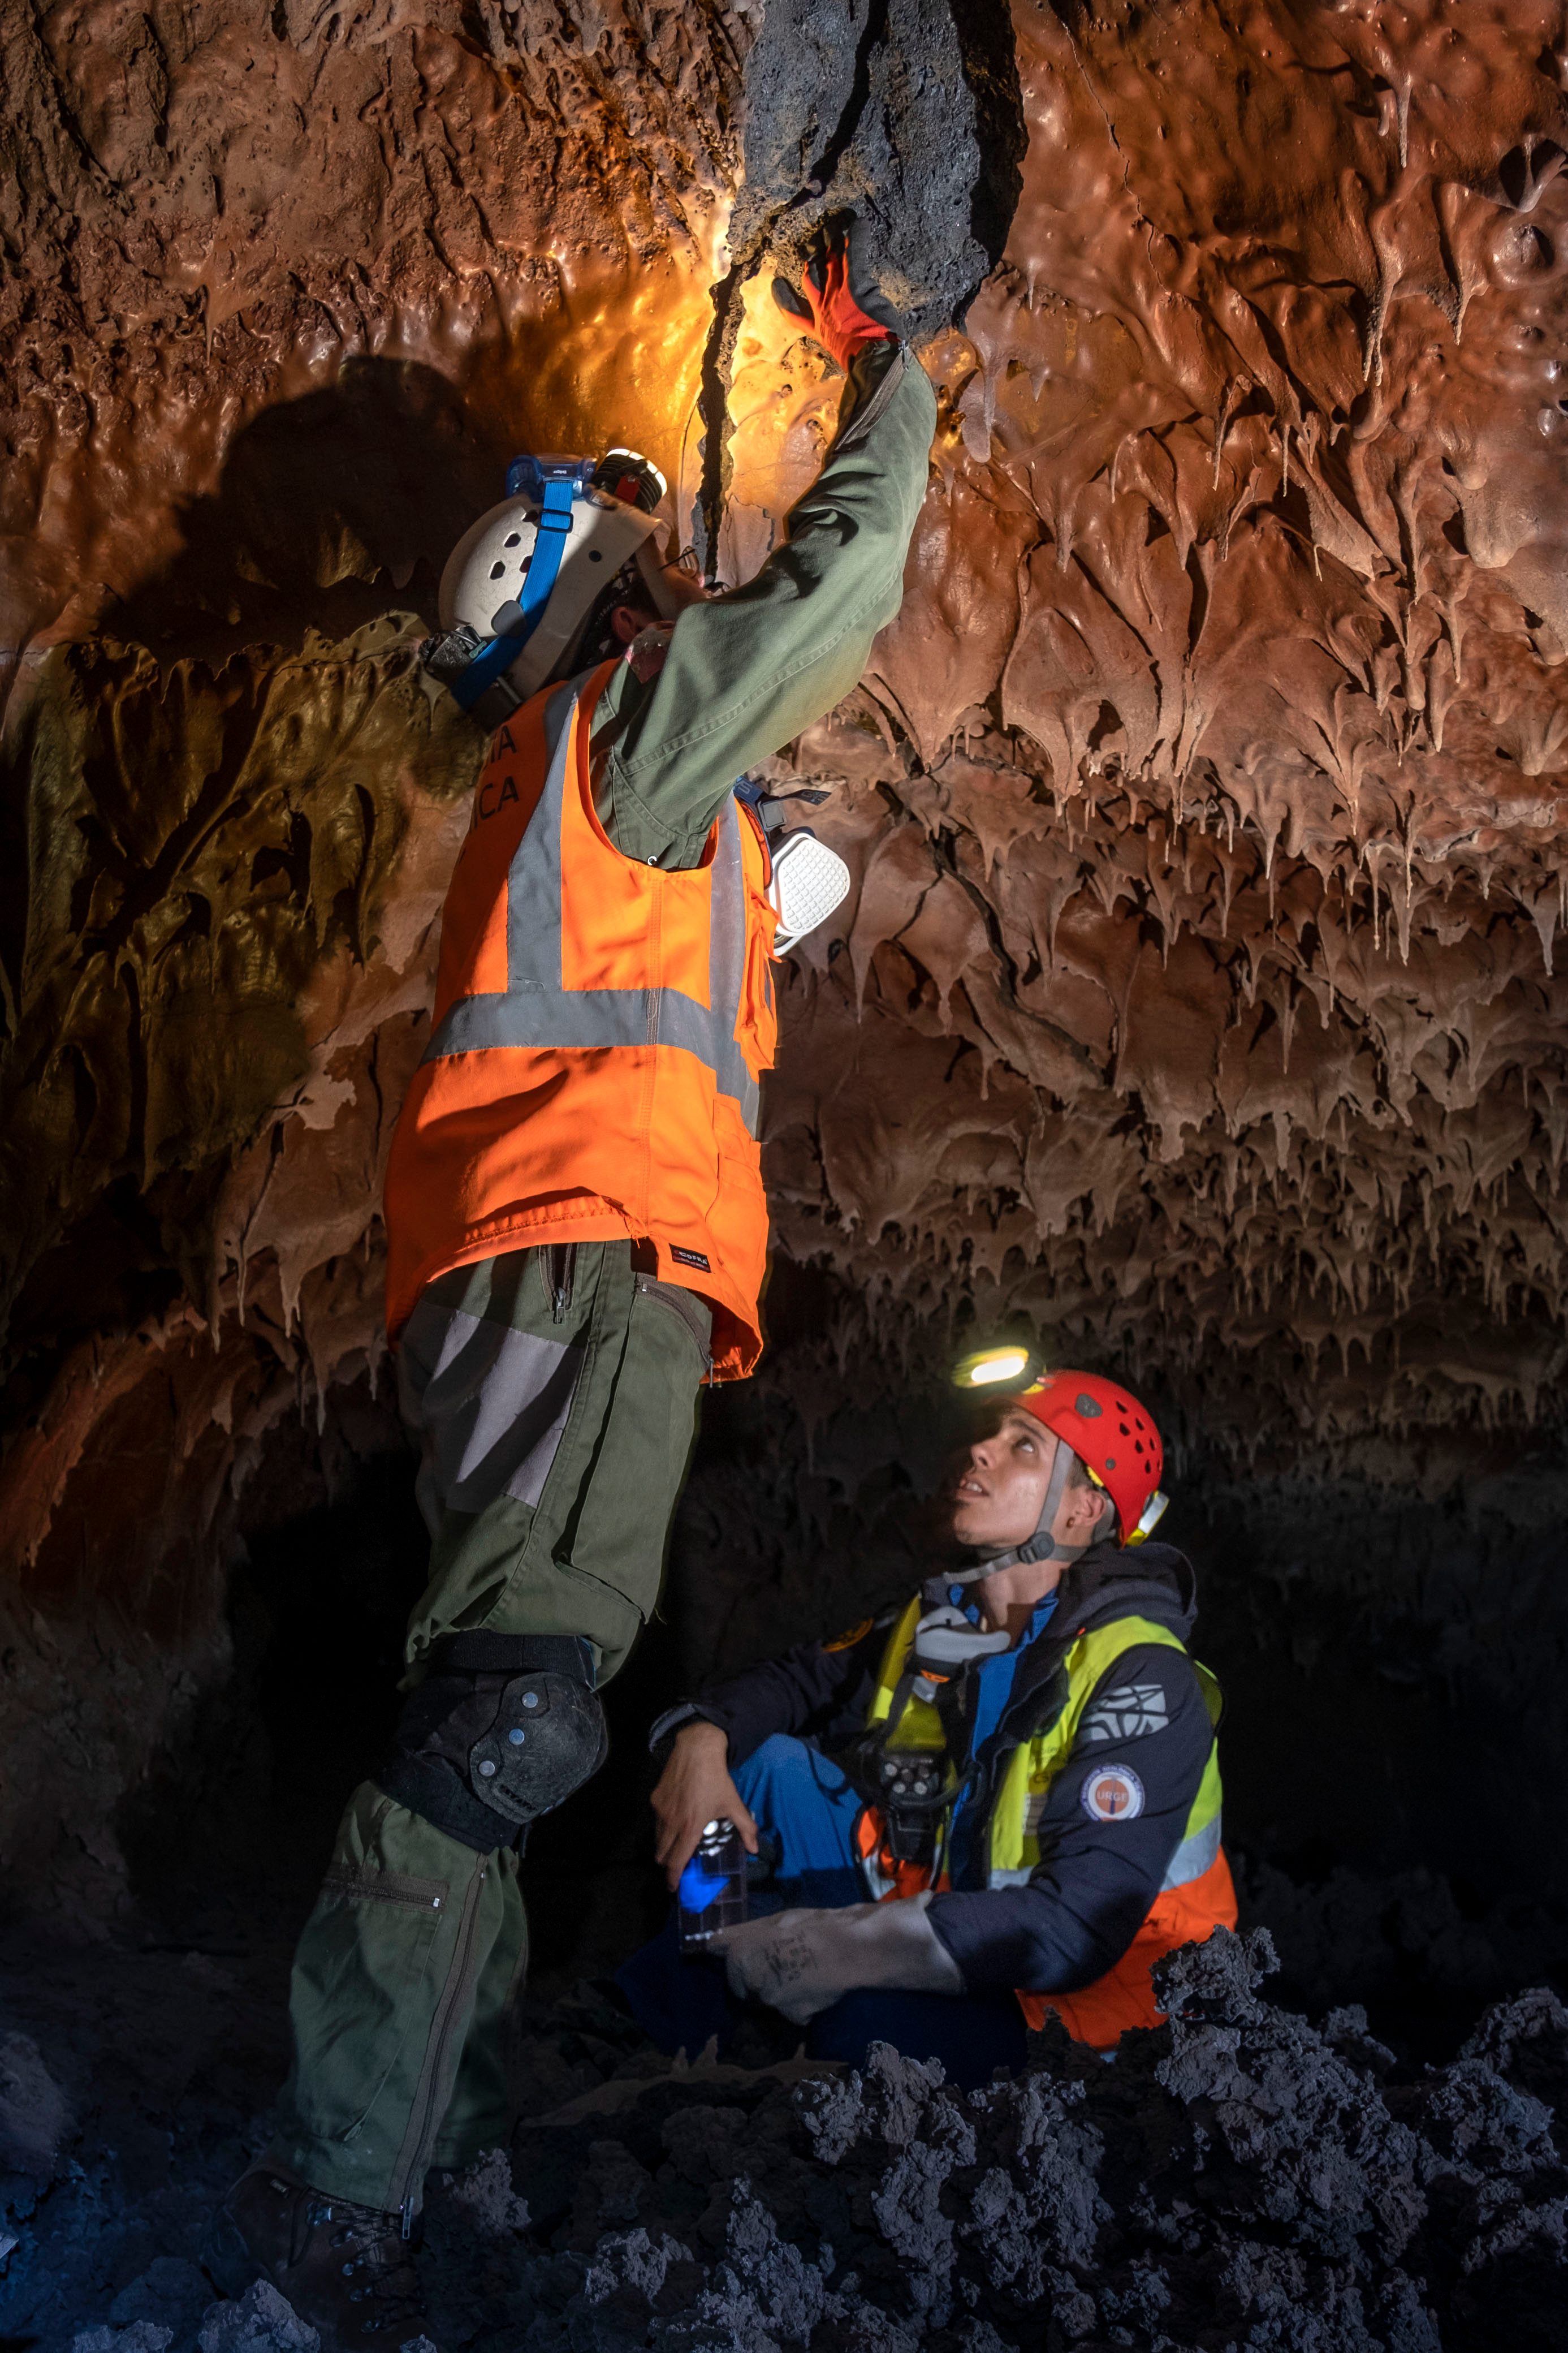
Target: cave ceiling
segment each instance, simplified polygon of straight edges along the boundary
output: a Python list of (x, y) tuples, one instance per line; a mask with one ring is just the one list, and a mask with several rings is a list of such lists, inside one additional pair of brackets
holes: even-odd
[(730, 581), (762, 561), (831, 429), (837, 383), (767, 302), (771, 271), (830, 206), (859, 206), (941, 395), (941, 425), (902, 607), (856, 694), (773, 765), (855, 871), (851, 898), (794, 963), (766, 1120), (777, 1243), (847, 1277), (838, 1337), (1033, 1322), (1058, 1354), (1116, 1363), (1242, 1459), (1428, 1476), (1560, 1415), (1564, 1354), (1564, 777), (1568, 773), (1568, 26), (1530, 0), (979, 6), (465, 0), (26, 0), (3, 13), (6, 841), (3, 944), (6, 1546), (57, 1589), (86, 1576), (105, 1474), (146, 1580), (218, 1517), (271, 1430), (379, 1359), (379, 1180), (401, 1092), (423, 1046), (439, 903), (482, 746), (414, 673), (442, 558), (517, 448), (641, 445), (669, 474), (675, 524)]

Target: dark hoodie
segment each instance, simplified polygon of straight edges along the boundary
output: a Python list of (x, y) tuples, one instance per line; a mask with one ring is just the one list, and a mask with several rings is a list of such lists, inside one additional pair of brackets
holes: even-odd
[[(1042, 1861), (1029, 1883), (1013, 1889), (958, 1888), (933, 1897), (928, 1916), (972, 1989), (1008, 1987), (1040, 1992), (1078, 1990), (1101, 1976), (1123, 1956), (1157, 1894), (1185, 1826), (1209, 1754), (1212, 1726), (1191, 1661), (1164, 1645), (1141, 1644), (1121, 1655), (1090, 1698), (1069, 1756), (1054, 1780), (1037, 1826)], [(1194, 1578), (1183, 1554), (1152, 1542), (1132, 1553), (1098, 1545), (1063, 1576), (1053, 1618), (1020, 1659), (1007, 1707), (976, 1757), (953, 1759), (978, 1778), (968, 1801), (988, 1815), (1013, 1748), (1053, 1722), (1066, 1697), (1065, 1653), (1080, 1630), (1131, 1615), (1151, 1619), (1186, 1641), (1194, 1617)], [(831, 1752), (862, 1728), (893, 1615), (829, 1641), (805, 1644), (709, 1689), (656, 1726), (656, 1737), (694, 1713), (724, 1729), (733, 1767), (775, 1734), (791, 1734)], [(1135, 1813), (1104, 1822), (1086, 1810), (1083, 1790), (1109, 1767), (1121, 1767), (1142, 1801)], [(931, 1604), (947, 1598), (940, 1578), (925, 1590)], [(986, 1846), (981, 1837), (970, 1842), (980, 1871)]]

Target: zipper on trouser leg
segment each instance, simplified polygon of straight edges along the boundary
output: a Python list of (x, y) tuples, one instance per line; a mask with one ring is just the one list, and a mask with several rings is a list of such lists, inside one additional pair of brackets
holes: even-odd
[(547, 1260), (552, 1320), (557, 1323), (564, 1321), (573, 1295), (574, 1277), (575, 1244), (548, 1245)]
[(440, 2123), (435, 2108), (456, 2021), (473, 1980), (473, 1954), (479, 1902), (489, 1868), (481, 1861), (471, 1878), (464, 1898), (452, 1962), (432, 2021), (430, 2033), (392, 2188), (391, 2206), (400, 2213), (402, 2238), (410, 2239), (418, 2194)]

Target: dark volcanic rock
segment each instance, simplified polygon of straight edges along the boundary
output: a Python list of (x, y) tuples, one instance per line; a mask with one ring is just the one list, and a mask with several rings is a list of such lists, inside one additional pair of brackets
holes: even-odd
[[(599, 2000), (536, 2006), (521, 2054), (536, 2110), (511, 2150), (432, 2183), (421, 2266), (439, 2353), (1560, 2353), (1568, 2171), (1544, 2087), (1568, 2068), (1568, 2016), (1550, 1994), (1531, 1993), (1489, 2011), (1452, 2065), (1403, 2070), (1349, 2011), (1314, 2026), (1260, 1998), (1269, 1940), (1220, 1936), (1166, 1968), (1167, 2027), (1130, 2038), (1109, 2066), (1055, 2031), (1036, 2039), (1022, 2075), (964, 2095), (927, 2065), (879, 2048), (861, 2073), (780, 2056), (765, 2066), (669, 2066)], [(53, 1957), (47, 1973), (0, 1950), (0, 1993), (54, 2094), (55, 2143), (0, 2186), (0, 2332), (52, 2353), (309, 2353), (308, 2334), (270, 2294), (218, 2299), (200, 2263), (212, 2202), (265, 2137), (286, 1951), (280, 1943), (228, 1964), (111, 1946)]]
[(729, 396), (745, 284), (760, 269), (796, 275), (819, 223), (852, 210), (864, 226), (868, 259), (917, 343), (963, 322), (971, 301), (1001, 257), (1023, 185), (1022, 164), (1028, 143), (1010, 23), (1003, 0), (860, 0), (829, 10), (810, 0), (768, 0), (744, 68), (743, 180), (727, 233), (731, 267), (713, 290), (714, 317), (707, 348), (700, 407), (705, 432), (699, 534), (713, 559), (731, 470)]
[(731, 250), (745, 260), (770, 239), (787, 259), (823, 214), (853, 207), (866, 224), (887, 291), (921, 338), (958, 321), (1001, 251), (1020, 189), (1026, 137), (1005, 9), (985, 0), (959, 8), (943, 0), (858, 0), (841, 9), (823, 9), (816, 0), (770, 0), (746, 65), (745, 184), (731, 227)]
[(572, 2211), (551, 2233), (559, 2253), (526, 2266), (541, 2310), (522, 2341), (529, 2349), (719, 2345), (963, 2348), (985, 2353), (1005, 2347), (1288, 2348), (1290, 2353), (1432, 2353), (1560, 2345), (1565, 2175), (1547, 2108), (1505, 2072), (1519, 2063), (1541, 2072), (1568, 2056), (1568, 2021), (1550, 1997), (1533, 1995), (1488, 2014), (1466, 2057), (1390, 2088), (1389, 2058), (1352, 2013), (1336, 2013), (1321, 2031), (1259, 1998), (1257, 1986), (1274, 1962), (1268, 1938), (1221, 1936), (1167, 1965), (1168, 2028), (1130, 2039), (1110, 2067), (1050, 2033), (1022, 2079), (964, 2096), (944, 2083), (941, 2069), (878, 2050), (865, 2073), (824, 2073), (795, 2084), (722, 2068), (619, 2087), (614, 2112), (590, 2100), (524, 2130), (516, 2151), (521, 2186), (574, 2178)]

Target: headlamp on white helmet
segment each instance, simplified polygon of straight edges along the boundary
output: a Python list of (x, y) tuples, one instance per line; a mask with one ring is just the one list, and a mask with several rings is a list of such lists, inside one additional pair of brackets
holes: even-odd
[(599, 461), (558, 455), (525, 455), (514, 460), (507, 474), (507, 497), (478, 520), (457, 543), (446, 565), (439, 590), (440, 636), (426, 643), (424, 663), (464, 708), (492, 728), (563, 670), (574, 655), (594, 607), (609, 584), (635, 559), (650, 605), (671, 619), (678, 608), (660, 577), (653, 511), (666, 493), (665, 478), (649, 460), (628, 449), (614, 449)]

